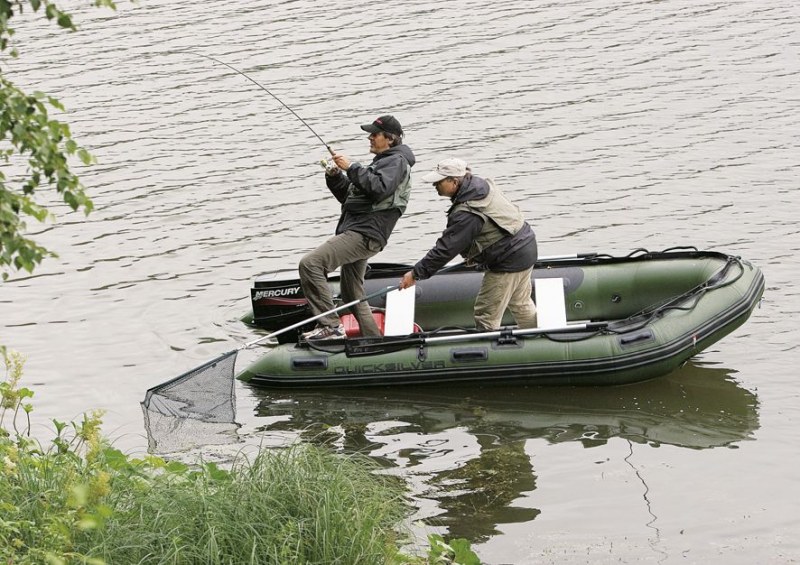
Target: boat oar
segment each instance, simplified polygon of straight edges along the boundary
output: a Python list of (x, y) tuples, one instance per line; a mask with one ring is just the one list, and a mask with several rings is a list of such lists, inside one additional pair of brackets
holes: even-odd
[(236, 355), (240, 350), (248, 348), (258, 343), (277, 336), (329, 315), (347, 309), (372, 298), (386, 294), (400, 287), (396, 285), (382, 288), (367, 295), (360, 299), (354, 300), (322, 313), (311, 317), (241, 345), (235, 349), (225, 353), (181, 375), (147, 390), (145, 399), (142, 404), (148, 409), (154, 394), (159, 393), (163, 395), (168, 389), (173, 389), (190, 379), (193, 381), (197, 379), (199, 383), (218, 381), (227, 377), (233, 382)]
[(558, 333), (581, 332), (581, 331), (592, 332), (602, 330), (609, 325), (605, 322), (588, 322), (547, 328), (516, 328), (512, 329), (488, 331), (477, 333), (465, 333), (450, 335), (428, 337), (422, 338), (425, 343), (435, 343), (459, 341), (471, 341), (477, 339), (493, 339), (508, 336), (521, 336), (543, 334)]
[(378, 342), (354, 340), (346, 342), (347, 355), (351, 357), (381, 354), (399, 351), (428, 344), (453, 342), (489, 340), (509, 337), (580, 332), (595, 332), (603, 330), (608, 326), (608, 322), (587, 322), (564, 326), (545, 328), (511, 328), (473, 333), (469, 332), (461, 332), (448, 335), (424, 336), (403, 336), (395, 338), (385, 338)]

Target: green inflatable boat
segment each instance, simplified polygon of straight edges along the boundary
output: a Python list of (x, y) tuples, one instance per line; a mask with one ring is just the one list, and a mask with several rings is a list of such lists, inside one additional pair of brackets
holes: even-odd
[[(561, 310), (563, 323), (524, 330), (508, 325), (492, 333), (475, 331), (472, 318), (473, 303), (483, 274), (459, 264), (415, 285), (414, 331), (407, 334), (365, 339), (354, 333), (345, 339), (307, 342), (297, 335), (314, 323), (281, 334), (277, 343), (236, 377), (257, 386), (277, 388), (399, 386), (451, 383), (538, 385), (618, 385), (651, 379), (669, 373), (746, 322), (763, 295), (765, 280), (759, 268), (735, 255), (680, 247), (654, 253), (641, 249), (624, 256), (593, 253), (539, 259), (532, 274), (535, 287), (556, 286), (557, 292), (545, 301), (539, 296), (536, 307)], [(251, 292), (253, 311), (243, 318), (248, 324), (277, 331), (310, 316), (297, 277), (272, 275), (257, 278)], [(364, 291), (369, 294), (397, 283), (409, 265), (375, 264), (368, 272)], [(369, 301), (377, 315), (387, 306), (384, 292)], [(330, 277), (331, 290), (338, 292), (338, 279)]]

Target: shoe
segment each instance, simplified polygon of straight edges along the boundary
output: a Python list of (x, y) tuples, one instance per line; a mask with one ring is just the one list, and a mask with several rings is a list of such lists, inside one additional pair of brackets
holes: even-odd
[(336, 327), (321, 326), (310, 332), (303, 334), (304, 339), (308, 340), (319, 340), (342, 339), (346, 337), (346, 333), (343, 325), (340, 325)]
[(316, 324), (312, 330), (307, 331), (300, 334), (303, 339), (307, 339), (318, 334), (322, 331), (331, 329), (330, 327), (320, 324)]
[(315, 325), (315, 327), (311, 330), (304, 332), (300, 334), (303, 339), (307, 339), (310, 336), (315, 334), (325, 327), (320, 325)]

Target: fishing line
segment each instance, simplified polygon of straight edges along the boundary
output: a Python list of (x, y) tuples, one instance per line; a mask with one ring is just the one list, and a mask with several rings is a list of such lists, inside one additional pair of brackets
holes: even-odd
[(211, 56), (192, 51), (185, 51), (185, 53), (195, 55), (209, 59), (225, 66), (247, 79), (271, 96), (290, 112), (312, 132), (326, 148), (332, 156), (334, 152), (332, 149), (311, 127), (308, 123), (291, 108), (265, 87), (243, 72), (223, 61)]

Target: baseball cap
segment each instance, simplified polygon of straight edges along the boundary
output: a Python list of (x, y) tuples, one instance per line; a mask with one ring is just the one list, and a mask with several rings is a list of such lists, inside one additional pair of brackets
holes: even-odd
[(469, 168), (466, 162), (457, 158), (448, 158), (439, 162), (434, 170), (422, 176), (422, 181), (426, 183), (435, 183), (447, 177), (463, 177), (468, 172)]
[(384, 132), (402, 136), (403, 132), (400, 122), (393, 115), (385, 115), (377, 118), (370, 124), (360, 125), (361, 129), (367, 132), (372, 133)]

